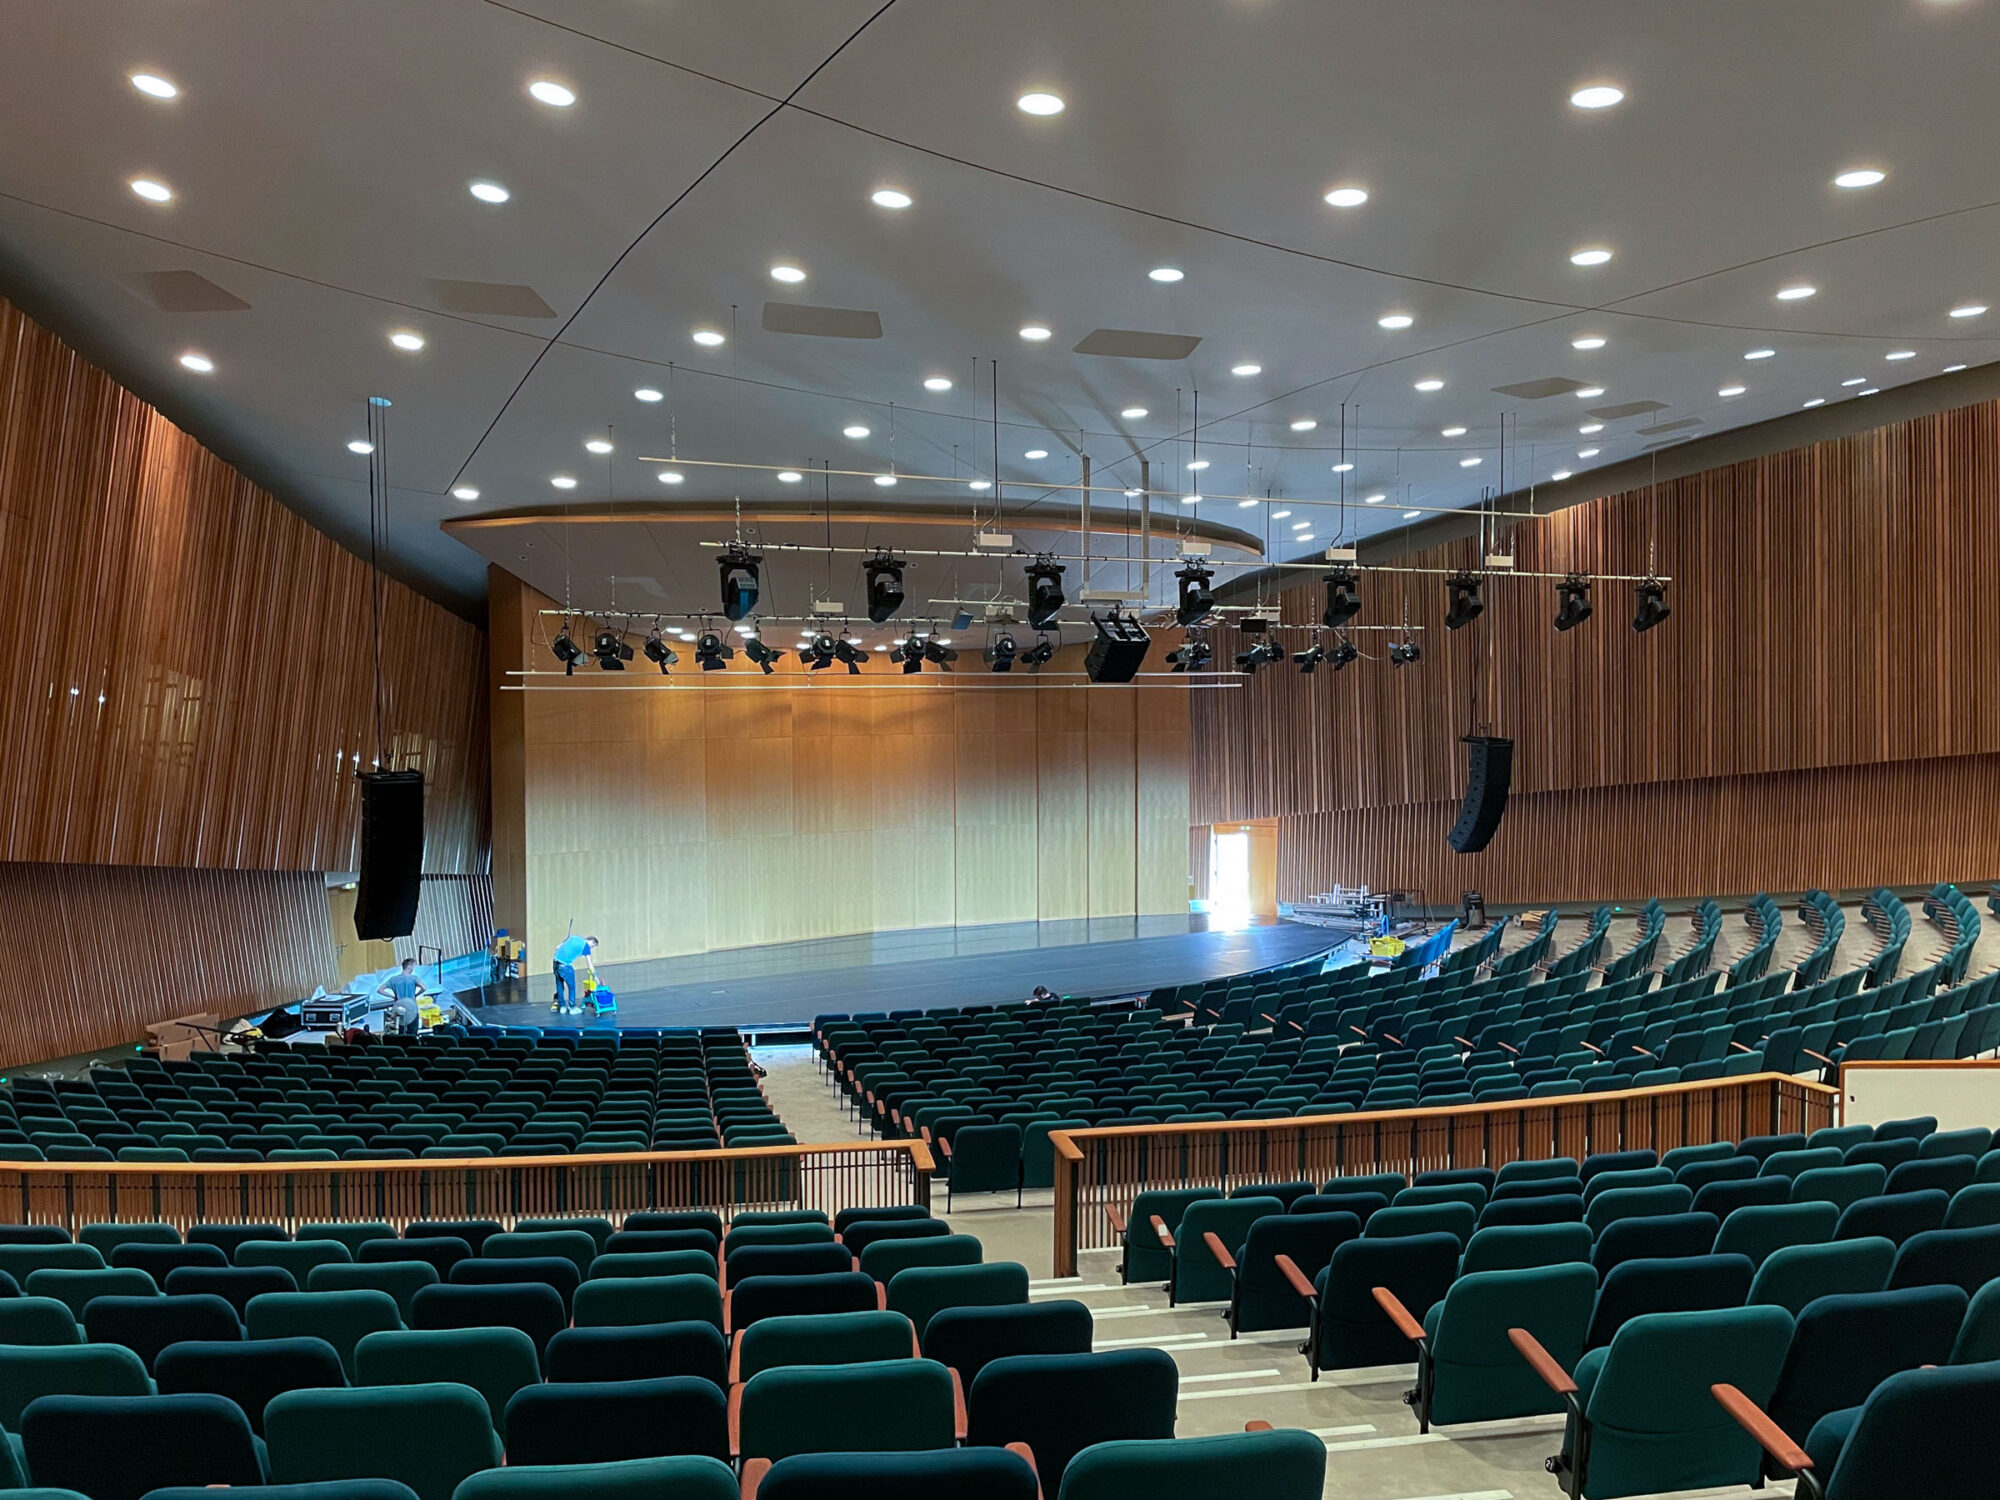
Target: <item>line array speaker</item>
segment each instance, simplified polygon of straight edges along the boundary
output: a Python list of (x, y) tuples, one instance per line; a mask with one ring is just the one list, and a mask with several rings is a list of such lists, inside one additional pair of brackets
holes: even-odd
[(362, 798), (361, 856), (355, 913), (357, 936), (363, 940), (389, 939), (412, 934), (420, 895), (424, 841), (423, 830), (424, 774), (418, 770), (363, 773), (360, 777)]
[(1490, 736), (1465, 736), (1462, 741), (1468, 745), (1468, 775), (1460, 816), (1448, 835), (1448, 844), (1458, 853), (1477, 853), (1485, 848), (1495, 833), (1505, 811), (1511, 781), (1512, 739)]

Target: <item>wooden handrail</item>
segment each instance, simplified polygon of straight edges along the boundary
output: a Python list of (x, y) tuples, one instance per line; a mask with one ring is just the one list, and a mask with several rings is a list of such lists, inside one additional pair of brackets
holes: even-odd
[(565, 1154), (543, 1156), (290, 1161), (200, 1162), (108, 1161), (52, 1162), (0, 1158), (0, 1171), (68, 1172), (92, 1174), (127, 1173), (151, 1176), (281, 1175), (298, 1176), (439, 1171), (444, 1170), (495, 1171), (542, 1167), (583, 1167), (793, 1158), (851, 1152), (895, 1154), (907, 1151), (920, 1170), (935, 1171), (935, 1159), (921, 1140), (892, 1140), (708, 1149), (698, 1151)]

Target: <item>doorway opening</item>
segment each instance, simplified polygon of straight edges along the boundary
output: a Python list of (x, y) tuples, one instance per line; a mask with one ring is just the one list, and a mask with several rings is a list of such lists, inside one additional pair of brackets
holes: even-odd
[(1211, 837), (1209, 884), (1209, 905), (1211, 928), (1228, 929), (1249, 926), (1252, 915), (1250, 836), (1248, 831), (1216, 832)]

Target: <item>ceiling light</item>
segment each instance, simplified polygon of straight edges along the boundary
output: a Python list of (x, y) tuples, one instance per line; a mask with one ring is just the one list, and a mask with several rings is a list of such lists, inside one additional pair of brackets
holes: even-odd
[(1446, 579), (1448, 604), (1443, 623), (1447, 630), (1460, 630), (1483, 613), (1482, 580), (1468, 571), (1461, 571)]
[(1373, 505), (1381, 503), (1387, 498), (1385, 493), (1377, 493), (1368, 496), (1363, 499), (1365, 504)]
[(1594, 399), (1605, 394), (1604, 388), (1600, 386), (1590, 386), (1579, 389), (1573, 393), (1578, 399)]
[(1137, 420), (1145, 418), (1148, 414), (1148, 410), (1144, 407), (1133, 406), (1121, 409), (1120, 418), (1127, 420)]
[(913, 198), (903, 191), (891, 188), (882, 188), (871, 193), (871, 201), (880, 207), (893, 210), (901, 210), (909, 208), (913, 203)]
[(1571, 254), (1570, 260), (1573, 265), (1584, 267), (1601, 265), (1610, 261), (1613, 253), (1609, 249), (1598, 247), (1590, 247), (1577, 250)]
[(671, 485), (683, 484), (685, 476), (679, 471), (671, 469), (658, 470), (657, 478), (660, 483)]
[(991, 482), (983, 479), (976, 479), (969, 482), (968, 487), (975, 491), (984, 491), (991, 488)]
[(1052, 333), (1050, 329), (1044, 326), (1031, 324), (1022, 327), (1019, 331), (1019, 335), (1022, 339), (1035, 342), (1045, 341), (1052, 337)]
[(1598, 456), (1601, 450), (1595, 447), (1591, 447), (1578, 450), (1578, 457), (1581, 459), (1586, 459)]
[(643, 402), (653, 403), (663, 400), (663, 393), (653, 388), (642, 387), (637, 389), (633, 393), (635, 398)]
[(1856, 392), (1857, 396), (1868, 396), (1879, 393), (1879, 388), (1873, 387), (1868, 387)]
[(1318, 424), (1315, 419), (1306, 418), (1294, 419), (1290, 424), (1291, 431), (1302, 432), (1314, 430)]
[(1969, 368), (1966, 364), (1961, 363), (1949, 365), (1943, 368), (1943, 373), (1953, 373)]
[(173, 193), (166, 185), (151, 179), (141, 178), (132, 180), (129, 185), (134, 193), (147, 201), (162, 204), (171, 201)]
[(1271, 512), (1271, 519), (1276, 520), (1288, 518), (1292, 513), (1289, 509), (1279, 509)]
[(1308, 531), (1299, 533), (1295, 536), (1294, 540), (1298, 542), (1309, 542), (1315, 540), (1313, 532)]
[(1570, 96), (1570, 103), (1577, 108), (1592, 110), (1607, 108), (1619, 104), (1625, 97), (1623, 90), (1611, 85), (1594, 85), (1579, 89)]
[(1448, 438), (1453, 438), (1465, 435), (1467, 428), (1461, 425), (1455, 425), (1441, 429), (1441, 435)]
[(1181, 503), (1188, 505), (1194, 505), (1200, 503), (1202, 497), (1197, 493), (1184, 494), (1181, 498)]
[(1794, 301), (1809, 298), (1816, 294), (1816, 288), (1807, 284), (1799, 284), (1783, 288), (1775, 294), (1777, 300)]
[(1065, 102), (1060, 96), (1047, 92), (1029, 92), (1019, 97), (1015, 103), (1022, 112), (1037, 116), (1051, 116), (1061, 113), (1065, 107)]
[(1205, 459), (1197, 459), (1191, 461), (1187, 464), (1187, 468), (1191, 471), (1199, 472), (1207, 469), (1210, 465), (1210, 461)]
[(1769, 348), (1760, 348), (1747, 351), (1742, 358), (1751, 361), (1759, 361), (1775, 357), (1776, 350)]
[(468, 486), (458, 486), (451, 491), (453, 498), (462, 501), (476, 501), (479, 497), (480, 492), (476, 487)]
[(551, 477), (550, 483), (556, 488), (567, 490), (575, 488), (578, 480), (571, 476), (559, 474)]
[(1551, 481), (1560, 481), (1565, 480), (1571, 477), (1571, 471), (1567, 470), (1556, 470), (1550, 475)]
[(1803, 407), (1808, 409), (1825, 404), (1825, 398), (1815, 397), (1804, 402)]
[(1332, 466), (1332, 472), (1337, 473), (1343, 473), (1351, 472), (1355, 466), (1353, 463), (1343, 461)]
[(129, 80), (133, 86), (141, 92), (157, 99), (171, 99), (177, 97), (179, 90), (172, 82), (156, 75), (144, 73), (129, 74)]
[(1353, 186), (1334, 188), (1323, 195), (1324, 201), (1332, 206), (1345, 208), (1359, 206), (1368, 201), (1369, 193), (1364, 189)]
[(1254, 376), (1261, 373), (1261, 366), (1254, 363), (1240, 363), (1231, 367), (1230, 373), (1235, 376), (1242, 377)]
[(1468, 468), (1480, 465), (1482, 460), (1479, 456), (1471, 456), (1463, 458), (1459, 461), (1460, 468)]
[(953, 384), (948, 378), (937, 376), (926, 378), (923, 382), (923, 386), (927, 391), (936, 392), (942, 392), (950, 390)]
[(711, 329), (696, 329), (691, 336), (694, 342), (704, 347), (719, 347), (727, 341), (724, 334)]
[(1137, 488), (1130, 488), (1123, 491), (1124, 496), (1128, 498), (1138, 498), (1145, 492)]
[(500, 184), (485, 180), (478, 180), (469, 184), (469, 191), (476, 199), (489, 204), (499, 204), (507, 202), (511, 196), (510, 190)]
[(1878, 184), (1884, 180), (1886, 175), (1883, 171), (1870, 168), (1860, 168), (1842, 172), (1833, 179), (1836, 186), (1848, 189), (1864, 188)]
[(607, 455), (614, 451), (614, 445), (609, 441), (601, 439), (587, 440), (584, 446), (588, 452), (599, 455)]
[(870, 435), (870, 429), (864, 425), (853, 424), (842, 428), (843, 436), (852, 439), (864, 439)]
[(1581, 573), (1571, 572), (1554, 588), (1559, 600), (1559, 608), (1553, 622), (1554, 629), (1559, 632), (1566, 632), (1590, 618), (1594, 612), (1589, 601), (1590, 583)]
[(1295, 531), (1301, 531), (1309, 529), (1313, 523), (1309, 520), (1294, 522), (1292, 529)]
[(372, 454), (374, 447), (373, 443), (363, 439), (356, 439), (349, 442), (346, 446), (350, 452), (362, 455)]
[(1855, 377), (1841, 381), (1844, 387), (1852, 387), (1862, 385), (1866, 383), (1866, 377)]
[(529, 85), (529, 94), (539, 102), (557, 108), (566, 108), (576, 103), (576, 95), (571, 89), (557, 82), (547, 79), (537, 79)]
[(897, 483), (897, 477), (892, 474), (879, 474), (874, 477), (874, 483), (880, 487), (894, 487)]
[(1238, 502), (1238, 508), (1253, 508), (1258, 502), (1253, 498), (1246, 498)]
[(180, 356), (179, 363), (185, 368), (193, 372), (205, 374), (212, 373), (214, 366), (211, 359), (193, 351)]
[(1604, 337), (1595, 335), (1588, 335), (1575, 338), (1571, 342), (1571, 348), (1580, 351), (1590, 351), (1602, 348), (1606, 345), (1607, 341)]
[(776, 477), (779, 482), (789, 484), (801, 482), (803, 476), (799, 471), (789, 470), (778, 471)]
[(1422, 513), (1420, 510), (1412, 509), (1404, 511), (1402, 518), (1406, 520), (1411, 520), (1419, 518)]
[(1955, 319), (1967, 319), (1974, 318), (1984, 315), (1988, 310), (1987, 306), (1982, 304), (1966, 304), (1954, 308), (1950, 310), (1949, 316)]
[(1152, 269), (1147, 273), (1150, 279), (1163, 284), (1169, 284), (1181, 281), (1184, 277), (1184, 273), (1178, 268), (1167, 266), (1160, 266)]
[(400, 331), (390, 335), (390, 341), (396, 348), (409, 352), (419, 351), (425, 347), (425, 339), (418, 333), (407, 331)]
[(1023, 457), (1031, 461), (1046, 459), (1048, 455), (1047, 450), (1040, 449), (1026, 450)]
[(1414, 389), (1420, 392), (1428, 393), (1440, 390), (1444, 387), (1444, 381), (1436, 378), (1428, 378), (1414, 382)]
[(1588, 436), (1603, 431), (1603, 423), (1592, 422), (1580, 425), (1579, 430), (1580, 434)]
[(1902, 361), (1916, 358), (1916, 350), (1899, 350), (1887, 353), (1884, 357), (1889, 361)]
[(1410, 328), (1413, 324), (1414, 320), (1411, 315), (1398, 313), (1391, 313), (1378, 318), (1378, 326), (1386, 330), (1396, 331)]

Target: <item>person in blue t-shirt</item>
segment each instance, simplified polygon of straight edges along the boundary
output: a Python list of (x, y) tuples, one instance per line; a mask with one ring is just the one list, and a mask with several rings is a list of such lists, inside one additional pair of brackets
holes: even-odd
[(378, 987), (377, 994), (389, 997), (388, 1013), (394, 1030), (401, 1032), (415, 1032), (418, 1025), (418, 997), (426, 993), (426, 988), (416, 974), (416, 961), (411, 957), (402, 960), (398, 971), (392, 974)]
[(555, 999), (551, 1009), (568, 1014), (581, 1014), (582, 1010), (577, 989), (575, 966), (580, 960), (594, 975), (594, 952), (598, 944), (598, 938), (570, 935), (554, 949), (553, 968), (555, 983)]

